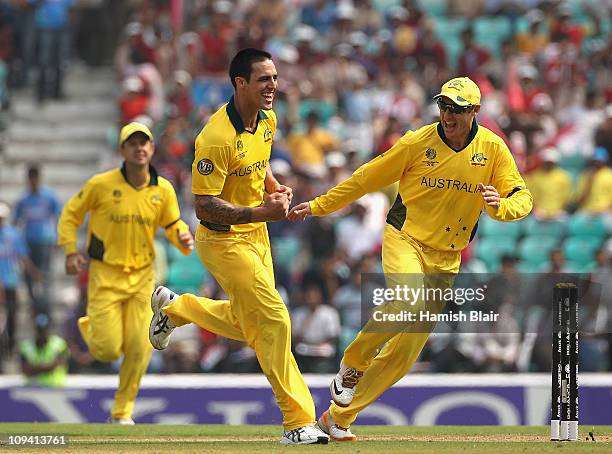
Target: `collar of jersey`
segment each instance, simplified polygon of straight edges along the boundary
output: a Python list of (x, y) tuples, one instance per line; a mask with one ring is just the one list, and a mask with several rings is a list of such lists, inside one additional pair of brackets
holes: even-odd
[[(226, 111), (229, 118), (237, 133), (240, 134), (246, 131), (244, 124), (235, 106), (234, 97), (233, 95), (227, 104)], [(257, 121), (255, 131), (256, 131), (259, 120), (266, 119), (268, 118), (266, 114), (262, 110), (258, 110)]]
[(442, 127), (441, 122), (438, 122), (437, 129), (438, 134), (444, 143), (455, 152), (459, 152), (468, 147), (476, 135), (478, 131), (478, 126), (476, 121), (473, 121), (472, 127), (470, 131), (466, 145), (460, 149), (456, 149), (452, 147), (449, 143), (446, 138)]
[[(151, 165), (149, 165), (149, 171), (150, 177), (149, 186), (157, 186), (158, 184), (158, 174), (155, 168)], [(128, 180), (127, 178), (127, 174), (125, 162), (122, 165), (121, 169), (121, 173), (125, 180), (127, 184), (131, 185)]]

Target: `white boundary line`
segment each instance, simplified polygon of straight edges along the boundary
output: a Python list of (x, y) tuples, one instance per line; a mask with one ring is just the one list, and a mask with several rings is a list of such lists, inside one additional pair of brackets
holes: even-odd
[[(549, 373), (516, 374), (508, 373), (506, 374), (418, 374), (408, 375), (395, 384), (396, 388), (464, 387), (473, 388), (492, 387), (551, 387), (551, 377)], [(268, 381), (263, 374), (172, 374), (164, 375), (148, 374), (143, 377), (141, 389), (179, 388), (270, 388)], [(65, 388), (80, 389), (114, 389), (117, 385), (117, 375), (72, 375), (67, 377)], [(612, 387), (612, 373), (584, 373), (579, 375), (580, 387)], [(327, 388), (333, 376), (329, 375), (304, 374), (305, 380), (308, 386), (316, 388)], [(0, 389), (8, 389), (25, 386), (24, 377), (17, 375), (0, 376)]]

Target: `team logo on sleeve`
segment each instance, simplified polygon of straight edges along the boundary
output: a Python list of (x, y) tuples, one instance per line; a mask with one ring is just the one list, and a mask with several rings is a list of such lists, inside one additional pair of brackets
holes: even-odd
[(480, 152), (472, 155), (470, 163), (474, 166), (484, 166), (486, 165), (486, 161), (488, 160), (482, 152)]
[(197, 169), (200, 174), (206, 176), (206, 175), (210, 175), (213, 171), (214, 170), (214, 166), (211, 160), (207, 159), (202, 159), (198, 162), (197, 167)]

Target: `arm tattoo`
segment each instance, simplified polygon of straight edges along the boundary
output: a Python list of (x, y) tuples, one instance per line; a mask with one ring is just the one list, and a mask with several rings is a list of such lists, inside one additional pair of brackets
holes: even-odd
[(251, 222), (252, 216), (252, 208), (236, 206), (215, 196), (205, 195), (196, 195), (195, 200), (195, 209), (197, 218), (203, 221), (213, 222), (211, 223), (226, 225), (243, 224)]

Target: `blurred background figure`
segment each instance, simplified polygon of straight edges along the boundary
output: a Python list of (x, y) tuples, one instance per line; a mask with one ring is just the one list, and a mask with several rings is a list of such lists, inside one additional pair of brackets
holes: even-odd
[(335, 370), (337, 359), (337, 346), (341, 328), (339, 315), (335, 308), (324, 303), (322, 288), (310, 283), (303, 289), (303, 305), (294, 310), (292, 314), (292, 343), (296, 360), (301, 371), (307, 373), (329, 373)]
[(608, 165), (609, 155), (608, 150), (602, 147), (597, 147), (592, 154), (587, 171), (582, 175), (578, 185), (578, 195), (576, 203), (579, 210), (592, 215), (599, 215), (609, 213), (612, 208), (612, 170)]
[(34, 281), (30, 275), (26, 274), (26, 282), (35, 313), (44, 313), (50, 316), (50, 311), (52, 286), (50, 278), (52, 272), (51, 267), (51, 260), (57, 239), (56, 228), (57, 221), (61, 212), (61, 205), (54, 191), (49, 187), (42, 185), (40, 168), (36, 165), (32, 165), (27, 168), (28, 190), (18, 201), (15, 209), (14, 224), (22, 229), (28, 248), (29, 258), (41, 273), (41, 279)]
[(41, 102), (48, 98), (59, 99), (64, 98), (64, 90), (63, 83), (65, 68), (71, 52), (71, 36), (70, 11), (76, 0), (27, 0), (26, 2), (34, 7), (34, 23), (35, 21), (38, 55), (38, 76), (36, 96), (37, 100)]
[(0, 201), (0, 283), (3, 289), (3, 304), (6, 317), (6, 336), (7, 344), (4, 348), (0, 348), (10, 355), (15, 347), (16, 333), (17, 291), (22, 283), (22, 272), (24, 271), (32, 278), (40, 281), (42, 274), (31, 261), (28, 257), (27, 245), (19, 231), (10, 225), (10, 207), (5, 203)]
[(19, 349), (22, 365), (22, 372), (27, 378), (28, 384), (33, 386), (52, 387), (60, 387), (64, 385), (68, 368), (67, 367), (69, 353), (66, 342), (60, 337), (50, 333), (50, 321), (47, 315), (43, 314), (39, 314), (34, 318), (35, 332), (35, 338), (25, 340), (20, 343)]
[(527, 176), (526, 182), (534, 197), (534, 215), (543, 220), (554, 219), (558, 219), (564, 216), (573, 196), (571, 176), (568, 172), (557, 166), (560, 158), (558, 150), (552, 147), (544, 149), (541, 153), (542, 165)]

